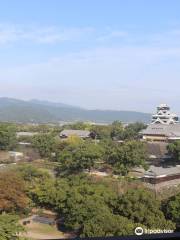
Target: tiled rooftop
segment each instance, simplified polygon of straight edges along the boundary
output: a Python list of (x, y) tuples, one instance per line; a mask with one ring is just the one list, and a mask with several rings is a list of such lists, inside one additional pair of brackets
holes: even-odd
[(180, 123), (176, 123), (178, 124), (172, 124), (168, 125), (164, 124), (151, 124), (145, 129), (141, 131), (141, 134), (146, 135), (146, 134), (149, 135), (164, 135), (168, 137), (180, 137)]
[(180, 174), (180, 165), (172, 166), (164, 167), (160, 166), (162, 167), (158, 167), (151, 165), (153, 166), (150, 166), (149, 170), (145, 172), (145, 176), (149, 177), (152, 176), (152, 177), (157, 176), (155, 177), (165, 176), (169, 175)]

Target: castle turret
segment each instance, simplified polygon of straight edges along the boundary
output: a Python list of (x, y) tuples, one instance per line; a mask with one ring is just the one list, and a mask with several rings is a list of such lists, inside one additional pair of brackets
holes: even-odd
[(178, 116), (175, 114), (170, 112), (170, 107), (166, 104), (160, 104), (157, 108), (157, 113), (152, 115), (152, 119), (151, 124), (175, 124), (179, 122)]

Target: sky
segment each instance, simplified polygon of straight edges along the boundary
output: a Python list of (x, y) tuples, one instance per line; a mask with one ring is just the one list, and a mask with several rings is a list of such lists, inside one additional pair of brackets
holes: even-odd
[(180, 14), (180, 0), (174, 0), (74, 0), (0, 0), (0, 97), (9, 97), (27, 100), (34, 99), (46, 100), (65, 103), (91, 109), (132, 110), (146, 112), (153, 112), (159, 103), (168, 103), (174, 111), (180, 114)]

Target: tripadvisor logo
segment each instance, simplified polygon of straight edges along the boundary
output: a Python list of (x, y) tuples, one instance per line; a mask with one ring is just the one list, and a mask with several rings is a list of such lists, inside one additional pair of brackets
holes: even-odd
[(168, 229), (144, 229), (141, 227), (137, 227), (135, 230), (135, 234), (139, 236), (143, 234), (151, 234), (166, 233), (172, 233), (175, 231)]
[(135, 234), (139, 236), (143, 234), (144, 231), (142, 227), (137, 227), (135, 230)]

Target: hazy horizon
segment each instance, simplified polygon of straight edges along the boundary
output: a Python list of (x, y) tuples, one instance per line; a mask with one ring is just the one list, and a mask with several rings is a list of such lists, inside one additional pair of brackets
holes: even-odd
[(155, 107), (161, 103), (166, 103), (171, 107), (173, 112), (180, 113), (179, 104), (180, 70), (179, 72), (180, 52), (180, 17), (179, 12), (180, 2), (175, 0), (173, 2), (160, 0), (146, 2), (142, 0), (132, 1), (122, 1), (114, 0), (110, 1), (100, 0), (83, 1), (79, 0), (71, 2), (54, 0), (50, 1), (34, 0), (27, 2), (20, 0), (13, 1), (7, 0), (1, 4), (0, 15), (0, 51), (1, 55), (0, 62), (0, 96), (4, 96), (19, 99), (39, 99), (79, 106), (88, 109), (95, 109), (126, 110), (151, 113), (156, 111)]
[[(57, 104), (66, 104), (64, 105), (80, 108), (87, 110), (100, 110), (104, 111), (102, 110), (119, 111), (131, 111), (150, 114), (154, 114), (156, 111), (157, 106), (161, 104), (164, 104), (162, 103), (161, 103), (156, 106), (154, 106), (154, 109), (150, 112), (138, 111), (131, 109), (114, 109), (98, 108), (93, 108), (83, 107), (80, 105), (75, 105), (72, 103), (68, 103), (61, 101), (55, 101), (48, 99), (28, 98), (30, 99), (26, 98), (15, 98), (3, 96), (0, 96), (0, 99), (10, 99), (30, 102), (33, 101), (47, 102)], [(173, 111), (173, 109), (170, 105), (171, 111), (172, 113)], [(177, 113), (176, 111), (175, 113)]]

